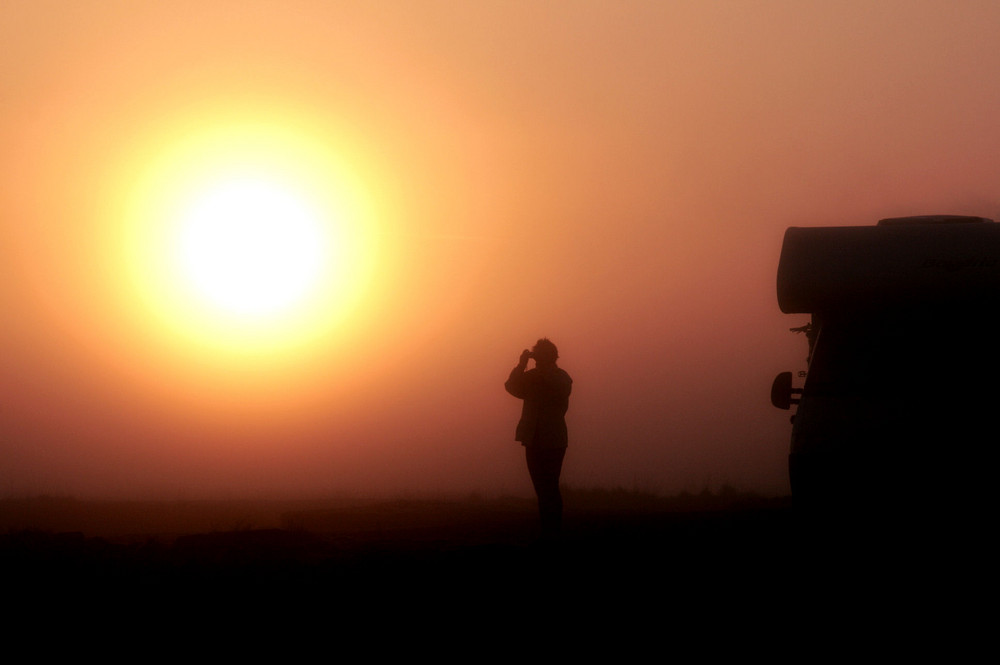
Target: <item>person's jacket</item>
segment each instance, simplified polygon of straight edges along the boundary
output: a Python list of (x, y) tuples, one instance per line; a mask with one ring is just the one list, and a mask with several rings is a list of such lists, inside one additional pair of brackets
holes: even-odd
[(512, 395), (523, 400), (522, 413), (516, 429), (515, 440), (519, 441), (525, 446), (536, 446), (550, 448), (566, 448), (568, 441), (567, 427), (565, 420), (573, 381), (566, 372), (556, 366), (536, 368), (527, 371), (519, 364), (511, 372), (505, 384), (505, 389)]

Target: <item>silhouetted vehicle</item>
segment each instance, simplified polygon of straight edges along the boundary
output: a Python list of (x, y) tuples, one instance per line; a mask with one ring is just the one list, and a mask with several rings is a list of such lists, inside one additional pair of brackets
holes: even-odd
[(928, 216), (884, 219), (874, 226), (790, 228), (785, 233), (777, 277), (778, 304), (783, 312), (812, 315), (808, 324), (792, 330), (806, 334), (809, 350), (804, 385), (796, 390), (791, 372), (780, 373), (772, 387), (772, 404), (785, 410), (795, 404), (788, 469), (795, 503), (806, 507), (923, 508), (980, 499), (992, 482), (992, 462), (1000, 397), (1000, 345), (995, 339), (991, 316), (1000, 300), (1000, 225), (980, 217)]

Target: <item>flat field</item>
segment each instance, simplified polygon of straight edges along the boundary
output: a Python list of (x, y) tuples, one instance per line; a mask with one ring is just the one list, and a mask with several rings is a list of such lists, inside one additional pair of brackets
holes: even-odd
[(467, 612), (541, 612), (596, 613), (609, 618), (654, 611), (659, 616), (705, 616), (728, 622), (812, 621), (810, 612), (871, 612), (879, 608), (927, 608), (928, 599), (969, 591), (991, 565), (978, 536), (939, 517), (866, 520), (863, 528), (846, 520), (809, 520), (795, 513), (788, 497), (768, 498), (730, 491), (663, 497), (628, 491), (568, 489), (563, 533), (555, 538), (541, 538), (533, 499), (465, 497), (284, 501), (101, 502), (47, 497), (0, 500), (0, 566), (6, 589), (27, 597), (132, 597), (133, 602), (170, 597), (226, 603), (299, 607), (305, 598), (336, 597), (337, 608), (383, 612), (390, 610), (427, 622), (426, 601), (469, 619)]

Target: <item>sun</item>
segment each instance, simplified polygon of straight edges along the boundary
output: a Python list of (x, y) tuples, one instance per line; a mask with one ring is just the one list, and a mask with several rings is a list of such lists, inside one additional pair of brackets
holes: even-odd
[(137, 153), (134, 173), (125, 172), (120, 236), (108, 240), (124, 260), (122, 296), (130, 318), (151, 336), (179, 350), (191, 350), (207, 362), (264, 362), (266, 358), (307, 357), (310, 349), (338, 344), (357, 326), (362, 311), (369, 312), (377, 260), (374, 205), (364, 161), (318, 123), (293, 115), (272, 121), (234, 119), (180, 123), (158, 135), (150, 147)]
[(319, 211), (300, 193), (285, 185), (261, 176), (226, 177), (198, 192), (180, 216), (176, 252), (179, 271), (193, 295), (209, 305), (238, 316), (252, 318), (277, 315), (301, 302), (317, 287), (324, 265), (332, 261), (330, 241)]

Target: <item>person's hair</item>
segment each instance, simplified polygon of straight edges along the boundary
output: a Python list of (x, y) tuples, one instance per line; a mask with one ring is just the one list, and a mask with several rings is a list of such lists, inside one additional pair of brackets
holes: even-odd
[(554, 363), (558, 357), (558, 353), (556, 345), (546, 338), (542, 338), (537, 341), (533, 349), (533, 355), (536, 361), (546, 362), (550, 362)]

